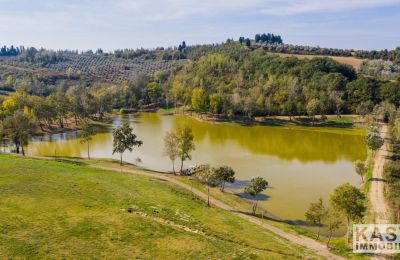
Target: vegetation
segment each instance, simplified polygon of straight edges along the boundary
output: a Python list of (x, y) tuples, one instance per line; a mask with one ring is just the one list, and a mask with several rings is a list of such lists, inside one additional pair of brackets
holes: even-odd
[(389, 148), (391, 151), (391, 160), (385, 164), (383, 176), (385, 180), (385, 193), (387, 200), (389, 207), (390, 205), (393, 220), (398, 224), (400, 220), (400, 112), (398, 109), (397, 112), (392, 114), (391, 118), (389, 122), (389, 127), (388, 136), (391, 141), (391, 145)]
[(235, 172), (231, 167), (224, 165), (214, 169), (215, 173), (215, 177), (218, 182), (219, 182), (220, 188), (223, 193), (225, 186), (226, 183), (234, 183), (235, 181)]
[(358, 221), (362, 220), (366, 212), (366, 199), (365, 194), (355, 187), (351, 186), (351, 185), (347, 183), (342, 185), (341, 185), (334, 190), (330, 197), (330, 202), (335, 210), (345, 215), (347, 220), (347, 229), (346, 233), (347, 243), (348, 244), (350, 240), (350, 226), (351, 222)]
[(175, 161), (177, 157), (178, 159), (179, 152), (178, 148), (179, 144), (179, 140), (177, 136), (174, 132), (167, 132), (165, 136), (164, 137), (164, 155), (167, 156), (168, 156), (172, 163), (173, 169), (173, 174), (175, 174)]
[(252, 214), (255, 215), (257, 208), (258, 200), (257, 195), (263, 191), (268, 187), (268, 183), (264, 178), (260, 177), (253, 177), (250, 181), (250, 182), (249, 186), (245, 188), (244, 192), (252, 196), (255, 200), (254, 204), (253, 205)]
[(194, 138), (191, 127), (185, 126), (184, 127), (180, 127), (177, 131), (176, 135), (177, 137), (178, 143), (177, 147), (178, 155), (181, 161), (180, 171), (182, 174), (183, 168), (183, 162), (188, 159), (190, 160), (191, 158), (191, 152), (195, 150)]
[(366, 137), (366, 141), (368, 148), (375, 152), (376, 151), (381, 148), (384, 143), (384, 139), (380, 135), (378, 127), (373, 125), (374, 126), (369, 127), (368, 132)]
[(322, 198), (321, 198), (315, 203), (311, 203), (310, 207), (309, 208), (305, 214), (306, 220), (309, 223), (313, 225), (317, 225), (318, 226), (317, 239), (319, 239), (320, 235), (320, 229), (323, 224), (323, 222), (327, 216), (328, 215), (328, 211), (325, 207)]
[(79, 136), (81, 139), (80, 143), (87, 143), (87, 152), (88, 158), (90, 161), (90, 142), (92, 139), (92, 135), (94, 134), (94, 130), (93, 128), (87, 120), (82, 124), (82, 128), (80, 133)]
[(360, 175), (361, 179), (362, 179), (362, 183), (364, 183), (364, 177), (366, 173), (368, 168), (367, 169), (367, 165), (363, 161), (357, 160), (355, 163), (355, 170), (358, 175)]
[(169, 183), (146, 177), (110, 171), (101, 170), (72, 163), (66, 163), (47, 160), (36, 160), (0, 155), (0, 206), (2, 210), (0, 216), (0, 258), (6, 258), (126, 258), (166, 258), (170, 259), (183, 258), (252, 258), (265, 259), (274, 258), (297, 259), (303, 257), (316, 257), (311, 252), (282, 239), (259, 227), (228, 212), (212, 207), (207, 207), (205, 203), (191, 194)]
[(128, 122), (127, 122), (113, 130), (113, 154), (118, 153), (120, 154), (120, 164), (122, 167), (122, 157), (123, 153), (127, 150), (132, 151), (134, 146), (136, 146), (140, 147), (143, 143), (142, 141), (138, 140), (137, 141), (137, 136), (133, 133), (133, 129), (130, 126)]

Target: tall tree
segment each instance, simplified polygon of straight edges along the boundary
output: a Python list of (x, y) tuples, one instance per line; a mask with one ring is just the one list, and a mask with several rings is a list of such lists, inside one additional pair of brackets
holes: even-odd
[(362, 183), (364, 183), (364, 178), (366, 171), (367, 173), (367, 168), (365, 164), (365, 162), (358, 160), (355, 163), (355, 170), (358, 175), (362, 178)]
[(178, 155), (181, 160), (181, 164), (180, 171), (182, 173), (184, 161), (188, 159), (190, 160), (191, 158), (191, 152), (195, 150), (194, 138), (191, 127), (186, 126), (185, 127), (181, 127), (177, 130), (177, 134), (176, 135), (178, 139)]
[(321, 226), (323, 225), (323, 221), (326, 217), (328, 212), (327, 211), (326, 207), (324, 205), (322, 198), (318, 198), (320, 199), (315, 203), (311, 203), (310, 207), (309, 208), (305, 213), (306, 221), (310, 223), (310, 224), (317, 225), (318, 227), (317, 239), (319, 239)]
[(330, 202), (335, 210), (344, 214), (347, 220), (347, 231), (346, 233), (347, 243), (349, 243), (350, 233), (350, 223), (356, 221), (361, 221), (365, 214), (366, 210), (366, 199), (365, 194), (360, 191), (360, 190), (353, 186), (347, 183), (336, 188), (330, 196)]
[(249, 186), (245, 188), (244, 192), (250, 195), (255, 199), (255, 203), (253, 205), (252, 214), (255, 215), (257, 209), (258, 203), (258, 197), (257, 199), (258, 194), (265, 190), (267, 188), (268, 184), (268, 183), (264, 178), (260, 177), (253, 177), (250, 182)]
[(201, 182), (207, 185), (207, 194), (208, 198), (207, 201), (207, 205), (210, 206), (210, 187), (215, 186), (217, 181), (216, 176), (214, 169), (209, 166), (211, 165), (205, 164), (197, 167), (195, 175), (198, 177)]
[(122, 157), (123, 153), (127, 150), (132, 151), (134, 146), (136, 146), (140, 147), (143, 143), (142, 141), (138, 140), (137, 141), (137, 136), (133, 133), (133, 129), (130, 127), (128, 121), (121, 126), (113, 130), (113, 154), (118, 153), (120, 154), (120, 164), (122, 167)]
[(384, 139), (381, 136), (379, 132), (379, 130), (377, 126), (370, 126), (366, 138), (366, 142), (368, 147), (374, 152), (380, 149), (384, 143)]
[(92, 135), (94, 134), (94, 130), (92, 126), (90, 124), (88, 120), (85, 120), (82, 125), (81, 128), (81, 132), (80, 130), (79, 137), (81, 138), (80, 142), (81, 144), (86, 143), (87, 143), (87, 154), (89, 161), (90, 159), (90, 142), (92, 139)]
[(334, 231), (338, 230), (343, 223), (340, 215), (337, 211), (330, 209), (328, 209), (326, 219), (326, 225), (328, 232), (329, 230), (329, 235), (327, 243), (327, 247), (331, 246), (330, 245), (330, 242)]
[(167, 132), (165, 136), (164, 137), (164, 155), (167, 156), (168, 156), (172, 163), (173, 167), (173, 172), (175, 175), (175, 161), (176, 159), (179, 155), (179, 140), (177, 136), (174, 132)]

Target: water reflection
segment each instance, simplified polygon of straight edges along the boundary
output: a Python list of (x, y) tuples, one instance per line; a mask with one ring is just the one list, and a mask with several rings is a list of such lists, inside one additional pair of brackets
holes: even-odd
[[(228, 164), (236, 170), (238, 182), (230, 187), (241, 191), (251, 177), (258, 175), (264, 177), (270, 182), (271, 186), (262, 196), (266, 199), (261, 201), (261, 205), (280, 217), (288, 219), (303, 219), (304, 212), (310, 203), (321, 197), (327, 199), (332, 190), (337, 186), (345, 182), (349, 182), (355, 185), (359, 184), (359, 177), (355, 174), (352, 163), (358, 159), (366, 159), (366, 152), (363, 134), (361, 130), (327, 128), (293, 127), (243, 126), (228, 123), (220, 124), (202, 122), (182, 116), (165, 116), (158, 114), (145, 113), (141, 114), (114, 118), (113, 126), (120, 125), (122, 121), (128, 120), (134, 128), (136, 135), (145, 143), (139, 148), (134, 148), (133, 152), (124, 154), (124, 160), (148, 168), (167, 171), (172, 169), (171, 163), (163, 154), (163, 137), (166, 131), (177, 128), (182, 125), (189, 125), (193, 128), (196, 146), (192, 161), (185, 163), (186, 166), (205, 162), (215, 165)], [(59, 156), (86, 157), (86, 145), (80, 143), (77, 138), (77, 131), (64, 134), (59, 134), (35, 138), (28, 147), (28, 152), (35, 155), (51, 156), (55, 153)], [(112, 134), (110, 128), (107, 132), (96, 134), (91, 144), (91, 157), (119, 158), (112, 155)]]

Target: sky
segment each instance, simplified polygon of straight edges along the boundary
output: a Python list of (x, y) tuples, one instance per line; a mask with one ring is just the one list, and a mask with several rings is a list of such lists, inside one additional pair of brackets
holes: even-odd
[(19, 45), (57, 49), (73, 49), (84, 50), (101, 48), (107, 51), (124, 48), (148, 48), (176, 46), (184, 39), (188, 45), (206, 43), (218, 43), (230, 38), (237, 39), (241, 36), (253, 38), (256, 33), (272, 33), (281, 35), (285, 43), (337, 48), (360, 49), (392, 49), (400, 45), (400, 0), (0, 0), (0, 45)]

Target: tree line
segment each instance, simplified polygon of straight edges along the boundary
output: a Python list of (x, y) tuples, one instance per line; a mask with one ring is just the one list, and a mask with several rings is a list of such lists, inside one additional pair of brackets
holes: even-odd
[(228, 116), (240, 115), (249, 117), (279, 115), (295, 116), (299, 115), (334, 114), (355, 113), (363, 115), (370, 113), (374, 107), (382, 102), (389, 102), (399, 107), (400, 93), (400, 84), (399, 80), (391, 81), (381, 81), (374, 78), (358, 75), (353, 68), (327, 58), (317, 58), (310, 60), (301, 60), (294, 57), (281, 57), (268, 55), (261, 50), (251, 51), (245, 47), (232, 44), (216, 47), (217, 52), (201, 56), (198, 60), (188, 64), (170, 77), (168, 94), (175, 103), (186, 106), (197, 112)]

